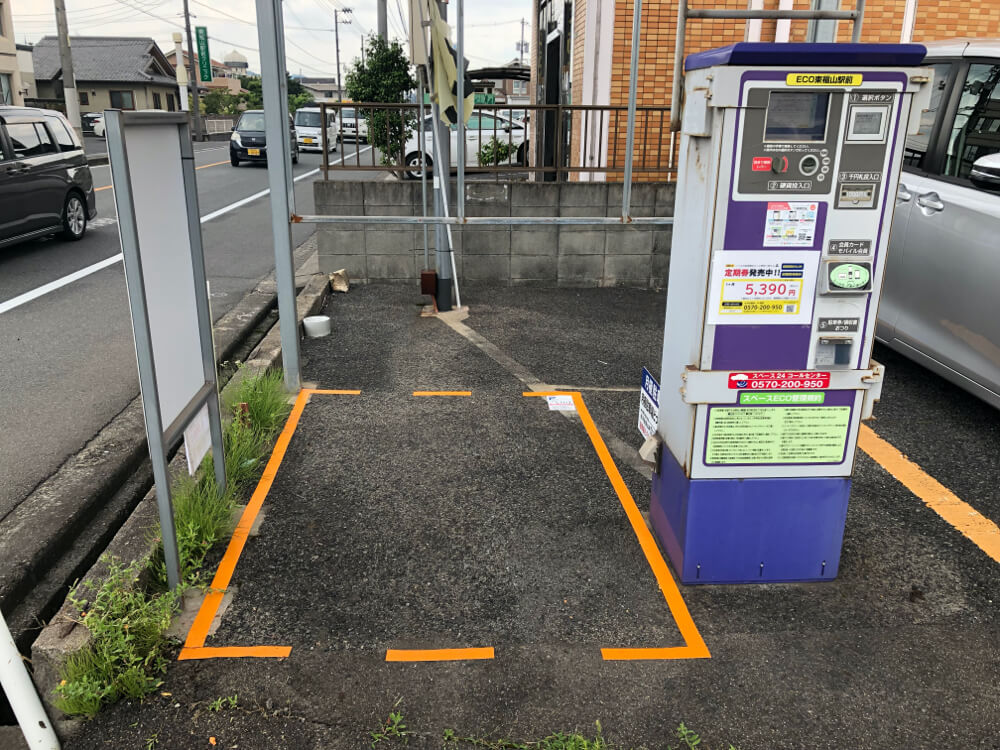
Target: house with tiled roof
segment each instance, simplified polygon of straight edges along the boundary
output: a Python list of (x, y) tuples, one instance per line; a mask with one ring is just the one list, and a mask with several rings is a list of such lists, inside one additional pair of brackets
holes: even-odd
[[(129, 110), (156, 109), (171, 111), (180, 109), (179, 95), (174, 70), (154, 40), (147, 37), (118, 37), (72, 36), (70, 40), (76, 84), (82, 113), (101, 111), (110, 108)], [(57, 37), (46, 36), (33, 46), (32, 59), (38, 98), (63, 99), (62, 71)]]

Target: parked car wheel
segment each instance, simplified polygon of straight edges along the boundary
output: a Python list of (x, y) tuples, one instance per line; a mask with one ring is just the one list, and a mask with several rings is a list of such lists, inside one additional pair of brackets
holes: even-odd
[(63, 211), (63, 230), (62, 235), (66, 240), (75, 241), (82, 239), (85, 234), (87, 226), (87, 210), (81, 195), (75, 192), (70, 192), (66, 198)]
[(241, 162), (240, 161), (235, 155), (231, 155), (231, 165), (234, 167), (239, 167), (239, 166)]
[(527, 165), (526, 157), (528, 142), (526, 141), (518, 147), (516, 157), (517, 161), (517, 165), (522, 166)]
[(297, 165), (299, 161), (299, 151), (297, 145), (292, 154), (292, 164)]
[[(410, 179), (421, 179), (421, 155), (419, 150), (406, 155), (404, 163), (407, 168), (405, 172), (406, 177)], [(424, 160), (429, 176), (432, 172), (433, 164), (431, 157), (424, 154)]]

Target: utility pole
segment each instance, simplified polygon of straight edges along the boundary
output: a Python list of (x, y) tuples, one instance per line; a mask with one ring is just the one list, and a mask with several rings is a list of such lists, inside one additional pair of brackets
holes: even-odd
[(200, 141), (202, 137), (201, 119), (199, 97), (199, 79), (194, 61), (194, 48), (192, 38), (188, 0), (184, 0), (183, 4), (188, 50), (188, 72), (193, 100), (191, 108), (193, 121), (194, 141)]
[(352, 8), (345, 8), (341, 9), (334, 9), (335, 31), (336, 63), (337, 71), (338, 101), (343, 101), (343, 91), (341, 83), (341, 71), (339, 49), (339, 23), (350, 24), (352, 20), (339, 20), (338, 14), (342, 13), (346, 16), (352, 13)]
[(388, 41), (387, 16), (387, 0), (377, 0), (377, 32), (379, 37), (384, 41)]
[(520, 41), (518, 45), (518, 50), (520, 54), (519, 60), (519, 64), (523, 66), (523, 61), (524, 53), (527, 49), (526, 44), (524, 40), (524, 30), (527, 23), (522, 17), (520, 22), (521, 28), (521, 37)]
[(178, 84), (180, 97), (179, 107), (181, 111), (189, 111), (188, 94), (188, 76), (183, 60), (182, 35), (178, 32), (174, 32), (173, 37), (175, 53), (175, 72)]
[(79, 105), (79, 96), (76, 89), (70, 45), (67, 19), (64, 0), (54, 0), (60, 56), (64, 97), (67, 118), (79, 137), (82, 136), (81, 120)]
[[(444, 217), (447, 211), (446, 192), (450, 176), (450, 128), (440, 120), (440, 106), (435, 103), (432, 107), (433, 115), (433, 126), (436, 130), (437, 146), (436, 160), (433, 166), (434, 206), (435, 216)], [(452, 260), (451, 249), (447, 227), (442, 224), (435, 224), (436, 265), (438, 278), (436, 299), (437, 309), (443, 313), (452, 310), (453, 288), (454, 282), (451, 264)], [(447, 3), (438, 0), (438, 8), (442, 20), (447, 22)], [(458, 75), (464, 75), (460, 61)], [(463, 148), (465, 144), (458, 144), (458, 148)]]

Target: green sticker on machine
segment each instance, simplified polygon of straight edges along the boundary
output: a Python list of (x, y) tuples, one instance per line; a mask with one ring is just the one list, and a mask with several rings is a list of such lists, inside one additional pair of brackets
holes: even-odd
[[(850, 406), (776, 406), (767, 408), (747, 407), (714, 407), (710, 409), (706, 443), (705, 464), (805, 464), (838, 463), (843, 460), (849, 427), (851, 410)], [(797, 394), (765, 394), (777, 396)]]
[(740, 392), (739, 403), (743, 405), (769, 405), (792, 404), (823, 404), (825, 400), (825, 392)]
[(830, 271), (830, 280), (831, 286), (841, 289), (863, 289), (868, 286), (871, 278), (870, 268), (865, 264), (847, 263), (831, 264)]

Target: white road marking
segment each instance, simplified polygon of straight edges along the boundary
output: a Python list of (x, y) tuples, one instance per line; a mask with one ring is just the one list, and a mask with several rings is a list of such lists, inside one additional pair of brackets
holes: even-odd
[[(99, 262), (0, 303), (0, 314), (7, 312), (96, 272), (120, 262), (123, 258), (123, 254), (119, 253)], [(201, 217), (199, 222), (203, 224), (269, 194), (269, 189), (257, 193)], [(320, 169), (316, 168), (295, 177), (292, 182), (297, 182), (319, 173)], [(89, 224), (93, 227), (98, 227), (106, 225), (97, 223), (102, 219), (96, 219)], [(370, 146), (356, 153), (359, 154), (372, 148)], [(104, 219), (112, 223), (116, 223), (116, 220)], [(343, 161), (343, 157), (336, 161)]]
[(51, 292), (103, 269), (116, 264), (122, 260), (124, 256), (120, 253), (94, 264), (20, 295), (0, 304), (0, 314), (7, 312)]

